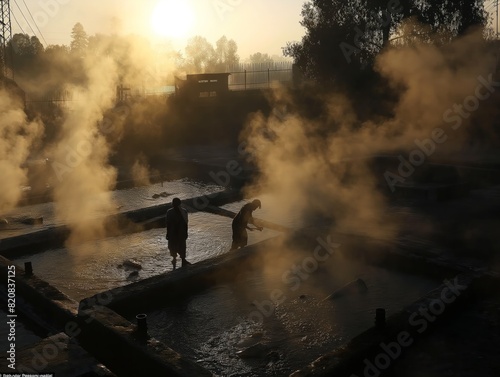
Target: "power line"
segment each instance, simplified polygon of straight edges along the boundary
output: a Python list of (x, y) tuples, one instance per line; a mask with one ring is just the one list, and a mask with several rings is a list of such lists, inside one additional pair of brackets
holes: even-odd
[(39, 31), (40, 35), (47, 46), (48, 46), (48, 44), (45, 39), (35, 20), (33, 17), (31, 12), (25, 1), (26, 0), (23, 0), (23, 2), (26, 8), (27, 9), (30, 16), (33, 21), (34, 24), (38, 31)]
[(17, 3), (17, 2), (18, 1), (14, 0), (14, 2), (20, 12), (34, 36), (36, 36), (36, 32), (33, 29), (31, 25), (24, 14), (22, 10)]
[(20, 29), (23, 34), (27, 34), (22, 27), (18, 21), (16, 17), (14, 12), (12, 12), (12, 15), (16, 23)]
[(22, 10), (17, 3), (17, 2), (18, 1), (14, 0), (14, 3), (17, 7), (19, 11), (23, 17), (26, 22), (27, 26), (30, 28), (34, 35), (36, 35), (35, 31), (34, 31), (24, 14)]

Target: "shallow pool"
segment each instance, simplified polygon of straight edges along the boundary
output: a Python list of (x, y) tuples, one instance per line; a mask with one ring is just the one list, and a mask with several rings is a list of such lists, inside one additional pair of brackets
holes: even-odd
[[(139, 233), (104, 239), (85, 243), (73, 249), (63, 248), (52, 249), (36, 254), (24, 256), (12, 261), (23, 267), (25, 261), (31, 261), (36, 275), (50, 283), (75, 300), (79, 300), (109, 289), (125, 285), (133, 281), (140, 280), (172, 270), (171, 258), (168, 252), (165, 237), (166, 228), (159, 228)], [(231, 219), (216, 215), (200, 212), (189, 214), (189, 237), (187, 243), (187, 259), (193, 263), (228, 252), (231, 245)], [(249, 245), (277, 235), (275, 231), (265, 229), (261, 232), (249, 232)], [(143, 267), (139, 270), (126, 266), (121, 266), (128, 258), (138, 262)]]
[[(216, 286), (186, 300), (177, 305), (148, 313), (148, 327), (151, 335), (220, 376), (261, 376), (286, 375), (306, 365), (327, 352), (346, 343), (349, 339), (373, 326), (376, 308), (385, 308), (388, 316), (409, 304), (438, 285), (436, 281), (400, 273), (347, 260), (339, 255), (333, 256), (316, 270), (308, 272), (296, 269), (304, 259), (296, 255), (285, 262), (282, 257), (273, 267), (272, 257), (262, 267), (233, 284)], [(332, 300), (324, 300), (328, 295), (348, 282), (359, 278), (363, 279), (368, 287), (367, 292), (349, 295)], [(238, 356), (238, 351), (248, 354), (244, 357)]]
[[(170, 203), (175, 196), (181, 199), (187, 199), (199, 196), (208, 195), (217, 192), (223, 191), (224, 187), (202, 183), (185, 179), (120, 190), (116, 190), (112, 192), (111, 197), (115, 206), (113, 213), (108, 213), (98, 210), (94, 213), (86, 213), (92, 218), (144, 208), (166, 203)], [(56, 217), (56, 208), (57, 204), (52, 202), (19, 207), (9, 213), (1, 215), (9, 219), (10, 225), (0, 228), (0, 239), (19, 235), (27, 232), (39, 230), (47, 227), (64, 225), (62, 220)], [(27, 226), (20, 223), (16, 219), (22, 218), (27, 216), (36, 217), (43, 217), (43, 225)]]

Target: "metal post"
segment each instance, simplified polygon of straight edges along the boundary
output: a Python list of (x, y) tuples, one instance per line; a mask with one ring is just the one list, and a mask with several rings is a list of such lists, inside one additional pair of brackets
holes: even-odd
[(0, 68), (2, 71), (0, 75), (13, 77), (13, 70), (8, 69), (7, 65), (9, 58), (12, 58), (12, 54), (11, 50), (8, 45), (9, 42), (13, 43), (12, 42), (11, 17), (10, 4), (9, 0), (0, 0), (0, 64)]
[(244, 73), (244, 86), (246, 92), (247, 89), (247, 71), (245, 68)]
[(386, 324), (386, 312), (384, 308), (377, 308), (376, 310), (376, 314), (375, 323), (376, 327), (380, 328), (384, 328)]
[(137, 325), (137, 329), (140, 333), (145, 334), (147, 334), (147, 315), (145, 314), (138, 314), (136, 315)]
[(270, 70), (268, 67), (268, 89), (270, 86)]
[(33, 274), (32, 263), (30, 262), (26, 262), (24, 263), (25, 269), (25, 276), (32, 276)]

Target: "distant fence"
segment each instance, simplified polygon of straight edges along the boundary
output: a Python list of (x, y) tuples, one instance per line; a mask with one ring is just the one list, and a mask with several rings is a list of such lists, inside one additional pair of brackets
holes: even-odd
[[(228, 88), (232, 91), (239, 91), (268, 88), (275, 86), (276, 83), (288, 85), (292, 83), (293, 79), (293, 62), (270, 62), (268, 63), (243, 63), (226, 66), (225, 73), (229, 73)], [(26, 104), (28, 107), (41, 108), (51, 108), (54, 106), (66, 108), (71, 106), (71, 102), (77, 102), (81, 100), (75, 92), (67, 90), (61, 90), (42, 97), (26, 95)], [(120, 98), (125, 99), (153, 96), (168, 96), (175, 93), (175, 86), (173, 84), (154, 87), (131, 88), (124, 91), (123, 90), (119, 96), (117, 87), (117, 102)]]
[(284, 84), (291, 83), (293, 79), (292, 68), (292, 62), (271, 62), (267, 63), (246, 63), (229, 66), (227, 72), (230, 73), (229, 80), (229, 90), (245, 90), (272, 87), (276, 83)]
[(225, 68), (227, 73), (243, 71), (254, 71), (275, 70), (292, 70), (293, 62), (269, 62), (265, 63), (241, 63), (229, 65)]
[[(241, 63), (229, 65), (219, 71), (210, 73), (230, 73), (228, 82), (229, 90), (237, 91), (271, 87), (276, 83), (285, 84), (293, 82), (293, 62), (286, 61), (284, 62), (250, 63)], [(127, 97), (164, 96), (168, 96), (175, 93), (175, 83), (169, 83), (163, 86), (137, 88), (130, 90)]]
[(27, 108), (35, 109), (40, 110), (49, 110), (55, 107), (64, 108), (68, 108), (72, 102), (76, 101), (75, 95), (72, 91), (66, 90), (62, 90), (60, 91), (56, 91), (52, 93), (44, 95), (43, 96), (26, 94), (25, 100), (25, 104)]
[(283, 84), (292, 82), (292, 69), (286, 69), (278, 70), (266, 69), (268, 70), (252, 71), (248, 71), (232, 72), (229, 78), (229, 90), (244, 90), (273, 87), (275, 83)]

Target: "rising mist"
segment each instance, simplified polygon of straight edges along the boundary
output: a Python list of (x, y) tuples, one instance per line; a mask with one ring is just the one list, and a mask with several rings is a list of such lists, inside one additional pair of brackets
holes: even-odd
[(39, 143), (43, 134), (43, 126), (38, 119), (33, 120), (29, 120), (24, 111), (24, 106), (23, 99), (13, 91), (2, 85), (0, 89), (0, 170), (2, 173), (2, 178), (0, 184), (0, 215), (6, 213), (15, 208), (22, 197), (22, 187), (26, 185), (28, 181), (27, 174), (27, 162), (31, 152)]
[[(248, 123), (241, 139), (248, 143), (247, 149), (260, 171), (260, 177), (248, 190), (249, 195), (254, 196), (260, 193), (271, 193), (275, 199), (270, 205), (280, 212), (287, 211), (289, 216), (299, 212), (304, 219), (319, 217), (332, 219), (335, 231), (368, 235), (378, 238), (393, 238), (397, 233), (397, 221), (387, 216), (388, 204), (386, 196), (382, 194), (387, 188), (384, 176), (375, 174), (369, 163), (369, 157), (400, 154), (407, 159), (410, 152), (417, 147), (417, 143), (430, 138), (436, 128), (441, 128), (450, 141), (436, 146), (433, 156), (424, 156), (429, 160), (438, 156), (445, 156), (463, 147), (471, 127), (477, 127), (472, 116), (464, 118), (461, 130), (452, 130), (446, 111), (456, 104), (462, 104), (468, 96), (474, 96), (481, 79), (491, 77), (496, 67), (496, 53), (484, 41), (479, 31), (463, 37), (444, 47), (418, 42), (408, 45), (389, 48), (377, 58), (376, 69), (397, 95), (388, 116), (373, 116), (373, 120), (365, 120), (355, 111), (357, 98), (338, 93), (328, 95), (309, 93), (323, 104), (321, 116), (309, 117), (302, 115), (303, 104), (287, 92), (278, 91), (271, 100), (275, 109), (270, 115), (256, 113)], [(487, 103), (476, 112), (488, 111)]]

